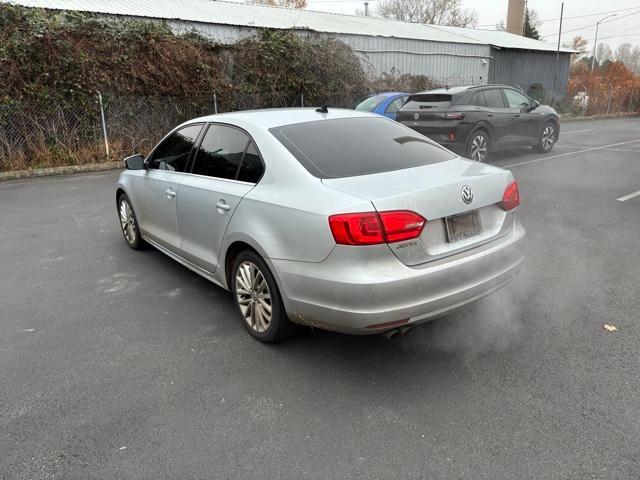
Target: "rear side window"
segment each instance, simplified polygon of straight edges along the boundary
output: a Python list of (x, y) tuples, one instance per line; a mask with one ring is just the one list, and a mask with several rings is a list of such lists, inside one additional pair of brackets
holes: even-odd
[(485, 107), (487, 107), (487, 102), (486, 100), (483, 92), (478, 92), (472, 95), (471, 99), (470, 104), (474, 106)]
[(403, 105), (404, 105), (407, 100), (408, 96), (404, 96), (396, 99), (390, 103), (387, 107), (386, 112), (389, 113), (394, 113), (398, 112)]
[(449, 94), (416, 94), (410, 96), (407, 102), (401, 110), (415, 110), (435, 108), (447, 108), (452, 104), (453, 96)]
[(372, 111), (385, 100), (386, 97), (379, 95), (377, 96), (369, 97), (358, 104), (355, 108), (355, 110), (360, 111)]
[(235, 128), (219, 125), (210, 125), (202, 141), (197, 153), (192, 171), (191, 173), (201, 175), (226, 179), (236, 179), (243, 156), (250, 140), (248, 136), (240, 130)]
[(187, 166), (191, 151), (203, 125), (199, 124), (183, 128), (175, 132), (161, 142), (155, 149), (148, 160), (148, 167), (154, 169), (182, 172), (186, 171)]
[(269, 130), (312, 175), (322, 179), (337, 178), (372, 174), (415, 167), (437, 163), (455, 158), (454, 154), (409, 128), (381, 117), (379, 118), (346, 118), (315, 121), (273, 128)]
[(486, 100), (487, 106), (490, 108), (505, 108), (505, 106), (501, 92), (497, 89), (493, 89), (489, 90), (485, 90), (483, 93)]
[(255, 145), (251, 142), (248, 147), (243, 158), (238, 175), (237, 180), (253, 183), (258, 183), (264, 172), (264, 167)]

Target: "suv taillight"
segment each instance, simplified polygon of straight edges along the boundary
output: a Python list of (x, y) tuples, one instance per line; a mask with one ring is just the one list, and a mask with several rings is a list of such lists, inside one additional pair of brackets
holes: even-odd
[(336, 243), (344, 245), (371, 245), (385, 243), (392, 243), (417, 238), (421, 233), (427, 219), (414, 212), (401, 210), (401, 211), (367, 212), (333, 215), (329, 217), (329, 224)]
[(442, 118), (450, 120), (461, 120), (465, 118), (465, 117), (464, 113), (458, 112), (455, 112), (451, 113), (447, 113), (442, 115)]
[(518, 182), (514, 181), (508, 185), (504, 192), (501, 204), (500, 205), (503, 210), (509, 211), (517, 207), (520, 203), (520, 199), (518, 187)]

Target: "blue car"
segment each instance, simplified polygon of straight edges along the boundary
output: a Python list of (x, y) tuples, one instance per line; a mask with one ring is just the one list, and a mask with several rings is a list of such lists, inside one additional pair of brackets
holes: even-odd
[(396, 121), (396, 114), (401, 107), (405, 104), (410, 94), (399, 92), (385, 92), (370, 96), (361, 101), (355, 106), (355, 110), (374, 112), (392, 119)]

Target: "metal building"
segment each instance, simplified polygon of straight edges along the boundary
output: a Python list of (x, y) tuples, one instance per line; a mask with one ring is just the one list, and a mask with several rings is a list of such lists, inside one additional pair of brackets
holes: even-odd
[(373, 77), (390, 72), (426, 75), (448, 86), (468, 84), (505, 83), (519, 86), (526, 92), (532, 84), (541, 83), (550, 94), (556, 77), (556, 97), (564, 97), (566, 90), (570, 50), (561, 49), (557, 63), (555, 46), (505, 32), (407, 23), (377, 18), (282, 8), (226, 1), (200, 0), (10, 0), (10, 3), (30, 7), (88, 12), (119, 18), (131, 18), (166, 22), (175, 33), (182, 33), (194, 30), (222, 43), (231, 43), (251, 35), (263, 28), (292, 30), (302, 34), (315, 33), (331, 35), (351, 46), (361, 58), (365, 67)]

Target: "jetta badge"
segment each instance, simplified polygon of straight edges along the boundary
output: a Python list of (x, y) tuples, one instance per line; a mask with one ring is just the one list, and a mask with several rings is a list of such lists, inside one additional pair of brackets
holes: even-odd
[(466, 185), (462, 187), (461, 194), (462, 199), (466, 204), (470, 204), (473, 200), (474, 197), (473, 194), (471, 187), (467, 185)]
[(414, 116), (414, 120), (419, 120), (419, 113), (415, 113)]

